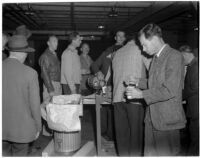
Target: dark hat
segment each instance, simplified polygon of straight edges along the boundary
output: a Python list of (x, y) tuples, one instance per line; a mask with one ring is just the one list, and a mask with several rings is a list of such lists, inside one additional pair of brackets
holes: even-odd
[(30, 52), (34, 52), (36, 50), (33, 48), (29, 47), (27, 40), (27, 38), (25, 36), (21, 35), (14, 35), (9, 39), (8, 44), (8, 49), (9, 51), (22, 52), (28, 52), (26, 53)]
[(30, 30), (25, 27), (27, 26), (23, 25), (19, 25), (21, 26), (18, 26), (13, 34), (16, 35), (23, 35), (27, 38), (29, 38), (32, 34)]

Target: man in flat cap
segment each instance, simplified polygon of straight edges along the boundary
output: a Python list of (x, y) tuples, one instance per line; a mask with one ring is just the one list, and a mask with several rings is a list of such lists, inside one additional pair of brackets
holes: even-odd
[(34, 52), (34, 49), (29, 47), (26, 37), (21, 35), (15, 35), (10, 38), (8, 44), (8, 48), (10, 54), (8, 58), (3, 61), (2, 70), (2, 126), (3, 152), (3, 156), (26, 156), (28, 152), (29, 148), (29, 143), (37, 139), (41, 130), (40, 100), (39, 93), (38, 75), (36, 71), (29, 67), (23, 64), (29, 52)]

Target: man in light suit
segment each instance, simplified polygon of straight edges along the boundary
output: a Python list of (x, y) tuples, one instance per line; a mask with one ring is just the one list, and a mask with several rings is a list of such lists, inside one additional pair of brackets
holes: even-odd
[(2, 76), (2, 126), (3, 152), (3, 156), (27, 156), (29, 148), (29, 143), (37, 139), (41, 130), (41, 126), (40, 105), (39, 91), (38, 76), (36, 71), (29, 67), (23, 64), (27, 56), (27, 53), (36, 51), (34, 49), (29, 47), (27, 41), (26, 37), (22, 35), (15, 35), (10, 38), (8, 45), (10, 54), (8, 58), (3, 61)]
[[(144, 78), (139, 80), (139, 83), (137, 79), (132, 80), (138, 88), (130, 87), (126, 88), (126, 95), (130, 96), (133, 98), (144, 98), (147, 104), (146, 110), (145, 123), (145, 143), (144, 156), (174, 156), (178, 154), (180, 149), (179, 129), (184, 128), (186, 123), (184, 111), (182, 105), (182, 91), (184, 76), (184, 62), (183, 57), (181, 53), (172, 48), (167, 44), (166, 45), (162, 37), (162, 32), (159, 26), (152, 24), (148, 24), (140, 30), (139, 35), (139, 39), (144, 51), (153, 57), (153, 58), (149, 72), (148, 84), (148, 88)], [(145, 90), (140, 90), (139, 88), (145, 87), (145, 84), (147, 89)]]

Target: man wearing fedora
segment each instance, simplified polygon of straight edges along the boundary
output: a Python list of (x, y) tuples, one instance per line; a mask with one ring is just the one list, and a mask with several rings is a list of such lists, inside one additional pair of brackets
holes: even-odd
[(34, 52), (34, 49), (29, 47), (26, 37), (21, 35), (13, 35), (8, 42), (8, 48), (10, 54), (8, 58), (3, 61), (2, 70), (2, 134), (3, 144), (3, 156), (26, 156), (28, 152), (29, 144), (31, 142), (38, 138), (41, 128), (40, 102), (39, 91), (38, 76), (36, 71), (29, 67), (23, 64), (29, 52)]

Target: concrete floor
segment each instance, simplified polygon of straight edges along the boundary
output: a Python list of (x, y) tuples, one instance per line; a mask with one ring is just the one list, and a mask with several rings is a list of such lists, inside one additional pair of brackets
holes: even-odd
[[(81, 119), (81, 132), (82, 130), (81, 137), (81, 142), (82, 146), (88, 142), (89, 141), (95, 141), (95, 111), (94, 106), (84, 105), (83, 116)], [(38, 139), (32, 144), (32, 149), (29, 154), (28, 156), (42, 156), (42, 152), (44, 149), (48, 144), (51, 141), (52, 137), (48, 137), (46, 136), (40, 135)], [(114, 144), (114, 142), (107, 142), (104, 138), (102, 141), (102, 150), (109, 156), (117, 156)]]
[[(86, 106), (88, 105), (84, 106), (83, 115), (83, 116), (81, 119), (82, 136), (81, 143), (82, 141), (82, 146), (88, 142), (89, 141), (94, 141), (95, 144), (95, 111), (94, 106)], [(39, 157), (42, 156), (42, 152), (44, 149), (48, 144), (51, 141), (52, 137), (49, 137), (41, 135), (40, 136), (37, 141), (35, 141), (33, 145), (33, 149), (29, 154), (28, 156), (35, 156)], [(116, 151), (114, 144), (114, 142), (109, 142), (104, 139), (102, 141), (102, 151), (103, 151), (107, 154), (104, 156), (117, 156)], [(188, 135), (186, 131), (185, 130), (181, 130), (181, 146), (182, 144), (181, 152), (179, 156), (185, 156), (187, 151), (188, 145)], [(60, 155), (55, 155), (58, 156)]]

